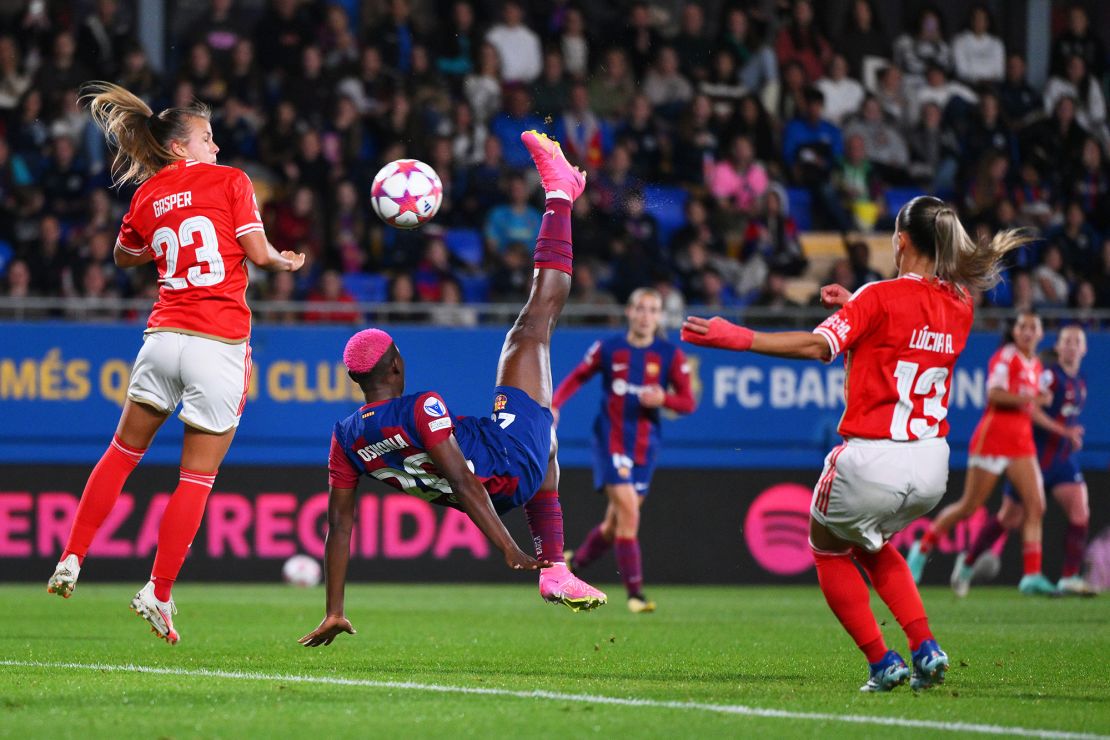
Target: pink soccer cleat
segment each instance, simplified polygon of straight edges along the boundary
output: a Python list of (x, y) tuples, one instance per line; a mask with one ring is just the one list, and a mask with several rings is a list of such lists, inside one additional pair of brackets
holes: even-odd
[(539, 172), (543, 188), (549, 198), (562, 198), (572, 202), (584, 191), (586, 175), (580, 170), (569, 163), (562, 151), (560, 144), (546, 135), (534, 129), (521, 133), (521, 139), (528, 150)]
[(605, 594), (573, 575), (564, 563), (556, 563), (550, 567), (542, 570), (539, 579), (540, 594), (543, 599), (554, 604), (563, 604), (575, 612), (594, 609), (606, 603), (607, 599)]

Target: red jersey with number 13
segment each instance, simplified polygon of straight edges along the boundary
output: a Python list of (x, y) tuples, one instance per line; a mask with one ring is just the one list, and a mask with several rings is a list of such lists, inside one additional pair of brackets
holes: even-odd
[(972, 305), (963, 290), (944, 281), (908, 274), (895, 279), (865, 284), (844, 306), (813, 331), (826, 339), (834, 356), (844, 352), (847, 374), (845, 381), (845, 411), (837, 431), (846, 438), (888, 439), (905, 441), (947, 436), (947, 407), (955, 361), (965, 346), (973, 318)]
[(152, 250), (159, 275), (160, 293), (148, 320), (148, 331), (178, 331), (234, 343), (248, 340), (252, 316), (244, 298), (248, 282), (246, 256), (237, 238), (263, 229), (250, 178), (236, 168), (182, 159), (162, 169), (137, 189), (117, 237), (121, 250), (137, 256)]

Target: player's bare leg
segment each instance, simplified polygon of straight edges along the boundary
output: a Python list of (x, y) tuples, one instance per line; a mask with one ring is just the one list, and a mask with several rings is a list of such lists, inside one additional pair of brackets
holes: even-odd
[(642, 555), (638, 539), (638, 533), (642, 500), (631, 483), (609, 484), (605, 488), (610, 503), (609, 508), (614, 514), (615, 521), (613, 534), (618, 570), (626, 588), (629, 610), (635, 613), (649, 613), (655, 611), (655, 603), (647, 599), (643, 593)]
[(86, 554), (99, 528), (112, 509), (128, 476), (137, 465), (168, 414), (128, 398), (125, 404), (112, 442), (91, 473), (82, 495), (64, 552), (48, 582), (47, 591), (67, 599), (72, 595)]
[(1027, 456), (1011, 460), (1006, 472), (1025, 513), (1021, 526), (1023, 545), (1023, 576), (1018, 586), (1022, 593), (1034, 595), (1049, 595), (1055, 593), (1055, 585), (1042, 574), (1042, 539), (1045, 499), (1041, 474), (1035, 457)]
[(163, 515), (159, 529), (158, 546), (150, 580), (131, 600), (131, 609), (150, 624), (153, 634), (174, 645), (180, 638), (171, 618), (177, 611), (172, 595), (172, 587), (183, 564), (189, 548), (202, 521), (206, 502), (219, 468), (235, 435), (235, 428), (220, 434), (208, 432), (186, 425), (182, 452), (179, 482)]
[(925, 564), (937, 540), (959, 522), (967, 519), (980, 507), (985, 503), (998, 480), (999, 475), (976, 466), (968, 468), (965, 480), (964, 493), (958, 501), (945, 507), (933, 521), (929, 529), (921, 539), (913, 543), (906, 557), (911, 572), (916, 583), (920, 583)]

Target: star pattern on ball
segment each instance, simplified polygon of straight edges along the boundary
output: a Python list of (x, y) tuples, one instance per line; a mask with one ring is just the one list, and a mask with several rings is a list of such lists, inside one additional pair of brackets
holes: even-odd
[(417, 207), (418, 202), (418, 198), (406, 191), (402, 197), (398, 198), (393, 198), (394, 202), (398, 205), (400, 210), (395, 218), (407, 212), (415, 213), (418, 216), (422, 215)]

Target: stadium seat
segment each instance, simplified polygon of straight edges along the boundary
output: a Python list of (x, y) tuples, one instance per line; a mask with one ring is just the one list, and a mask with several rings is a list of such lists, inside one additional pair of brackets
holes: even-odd
[(914, 198), (926, 194), (917, 188), (893, 187), (885, 190), (884, 195), (887, 205), (889, 213), (893, 216), (907, 203)]
[(789, 214), (794, 220), (799, 231), (809, 231), (813, 228), (812, 209), (812, 200), (810, 192), (804, 188), (787, 188), (787, 195), (789, 202)]
[(358, 273), (351, 273), (343, 276), (343, 287), (356, 301), (376, 303), (385, 302), (388, 296), (388, 279), (381, 275)]
[(477, 267), (483, 262), (484, 250), (482, 237), (479, 231), (472, 229), (449, 229), (444, 232), (443, 239), (450, 253), (469, 266)]
[(684, 210), (689, 194), (688, 190), (678, 187), (648, 185), (643, 188), (645, 211), (656, 219), (660, 244), (667, 244), (673, 232), (686, 223)]
[(4, 275), (13, 257), (14, 252), (10, 243), (0, 239), (0, 276)]
[(490, 281), (488, 277), (483, 275), (475, 275), (473, 276), (462, 276), (458, 279), (462, 295), (463, 302), (468, 303), (485, 303), (489, 300)]

